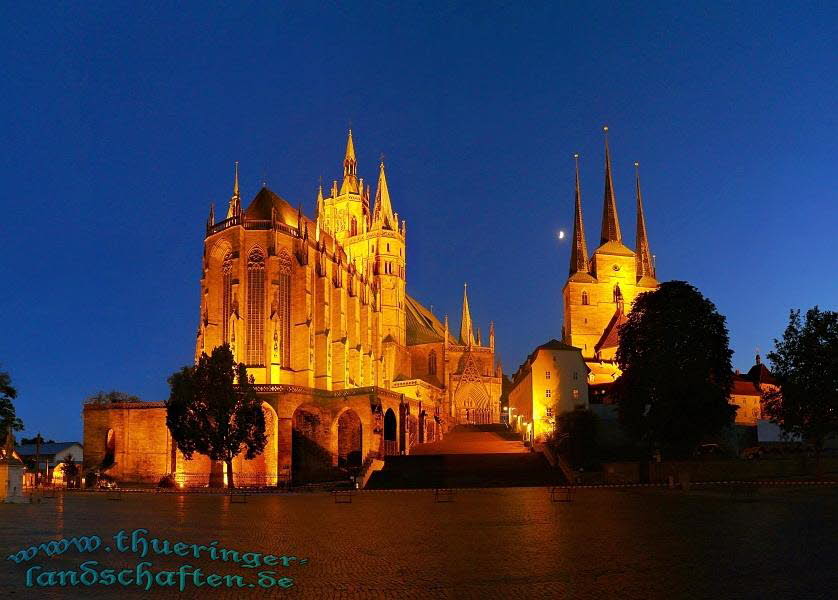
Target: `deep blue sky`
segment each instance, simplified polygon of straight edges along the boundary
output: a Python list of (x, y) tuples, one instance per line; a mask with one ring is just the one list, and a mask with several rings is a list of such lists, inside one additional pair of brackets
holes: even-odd
[(567, 273), (569, 248), (555, 233), (572, 228), (573, 151), (582, 155), (583, 205), (591, 251), (599, 236), (602, 195), (602, 124), (609, 123), (621, 224), (629, 245), (634, 243), (633, 161), (640, 160), (649, 235), (660, 278), (692, 281), (727, 316), (736, 367), (750, 367), (756, 346), (767, 352), (793, 306), (835, 308), (838, 296), (836, 216), (838, 10), (786, 3), (704, 7), (692, 2), (681, 6), (521, 5), (478, 2), (468, 6), (345, 3), (312, 10), (247, 5), (175, 10), (147, 2), (142, 10), (109, 1), (91, 9), (4, 4), (0, 18), (2, 130), (0, 225), (2, 234), (0, 367), (11, 372), (26, 430), (57, 439), (80, 438), (82, 400), (96, 390), (120, 389), (153, 401), (167, 398), (167, 375), (192, 359), (198, 315), (198, 286), (204, 222), (211, 201), (223, 209), (230, 192), (233, 160), (241, 161), (243, 194), (250, 200), (264, 176), (272, 189), (311, 214), (318, 180), (339, 178), (347, 124), (355, 130), (360, 175), (374, 180), (378, 156), (385, 153), (394, 208), (408, 221), (408, 283), (410, 292), (458, 325), (463, 281), (468, 281), (473, 315), (485, 332), (494, 318), (503, 368), (511, 373), (535, 345), (561, 334), (560, 291)]

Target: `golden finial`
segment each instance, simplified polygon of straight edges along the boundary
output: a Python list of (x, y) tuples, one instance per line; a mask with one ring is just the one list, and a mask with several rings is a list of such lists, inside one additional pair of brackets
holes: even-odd
[(384, 163), (385, 158), (385, 154), (382, 152), (380, 155), (380, 164), (383, 165)]
[(609, 130), (609, 128), (606, 124), (604, 127), (603, 125), (603, 132), (607, 134)]
[(640, 162), (636, 161), (635, 160), (634, 165), (637, 168), (639, 168), (639, 163)]

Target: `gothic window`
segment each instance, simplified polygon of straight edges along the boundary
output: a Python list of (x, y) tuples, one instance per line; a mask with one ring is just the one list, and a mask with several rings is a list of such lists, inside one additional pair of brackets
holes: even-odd
[(230, 320), (232, 309), (232, 253), (228, 252), (224, 258), (222, 265), (222, 313), (221, 317), (223, 338), (221, 339), (225, 343), (229, 343), (230, 339)]
[(589, 305), (589, 296), (587, 291), (583, 291), (582, 294), (582, 305)]
[(292, 264), (291, 258), (284, 249), (279, 255), (278, 294), (278, 306), (280, 329), (280, 358), (281, 366), (288, 368), (290, 365), (291, 343), (291, 286)]
[(622, 296), (619, 284), (615, 284), (613, 292), (613, 298), (614, 303), (618, 303), (622, 301)]
[(432, 350), (429, 354), (428, 359), (428, 373), (432, 375), (437, 373), (437, 357), (436, 352)]
[(358, 232), (358, 228), (357, 219), (353, 216), (351, 220), (350, 232), (350, 236), (356, 236)]
[(247, 349), (246, 356), (248, 365), (264, 365), (265, 333), (264, 329), (265, 319), (265, 258), (260, 249), (253, 249), (248, 256), (247, 317)]

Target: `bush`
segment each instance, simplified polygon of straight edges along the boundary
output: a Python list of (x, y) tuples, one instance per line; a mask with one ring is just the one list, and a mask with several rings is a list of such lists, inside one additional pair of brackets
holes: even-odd
[(554, 451), (568, 460), (574, 469), (584, 468), (590, 469), (598, 465), (596, 437), (597, 427), (597, 417), (591, 410), (578, 409), (560, 414), (557, 419), (555, 431), (548, 440), (548, 443)]
[(159, 480), (158, 485), (159, 488), (166, 488), (168, 489), (176, 487), (176, 482), (173, 474), (166, 474)]

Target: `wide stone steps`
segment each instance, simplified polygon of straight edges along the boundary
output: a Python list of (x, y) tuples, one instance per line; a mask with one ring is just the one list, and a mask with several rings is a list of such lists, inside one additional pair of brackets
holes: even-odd
[(385, 459), (385, 467), (370, 478), (366, 489), (472, 488), (487, 487), (525, 487), (563, 485), (565, 480), (560, 470), (552, 468), (541, 453), (482, 453), (478, 454), (455, 454), (390, 456)]

